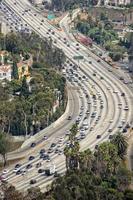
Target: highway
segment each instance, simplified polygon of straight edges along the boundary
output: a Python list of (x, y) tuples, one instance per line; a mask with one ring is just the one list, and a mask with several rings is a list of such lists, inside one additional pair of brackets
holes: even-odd
[[(38, 182), (33, 186), (39, 186), (43, 192), (53, 179), (53, 176), (47, 177), (43, 174), (39, 174), (35, 165), (39, 162), (43, 163), (41, 168), (45, 168), (48, 163), (55, 163), (57, 171), (62, 174), (65, 170), (65, 158), (63, 154), (63, 150), (68, 141), (67, 133), (79, 115), (80, 118), (79, 131), (77, 136), (80, 142), (81, 150), (89, 148), (92, 150), (100, 143), (109, 139), (109, 137), (119, 131), (123, 132), (123, 129), (127, 123), (132, 123), (133, 119), (133, 95), (130, 89), (112, 73), (102, 65), (104, 61), (97, 62), (97, 57), (88, 49), (75, 41), (65, 35), (65, 32), (59, 32), (56, 28), (49, 24), (49, 22), (36, 12), (35, 8), (30, 5), (30, 10), (23, 15), (22, 14), (29, 4), (26, 0), (21, 1), (15, 0), (4, 0), (6, 7), (10, 7), (11, 10), (30, 26), (30, 28), (40, 35), (41, 39), (51, 37), (53, 41), (57, 41), (54, 45), (63, 50), (67, 57), (67, 60), (65, 64), (66, 76), (68, 84), (68, 103), (67, 110), (63, 117), (46, 129), (37, 134), (32, 138), (28, 139), (21, 149), (19, 149), (15, 152), (12, 152), (7, 156), (13, 158), (24, 157), (24, 159), (20, 162), (22, 165), (20, 169), (24, 170), (27, 164), (32, 164), (31, 169), (26, 170), (25, 176), (21, 174), (17, 175), (13, 172), (13, 167), (11, 166), (7, 175), (8, 182), (14, 185), (18, 190), (25, 190), (32, 186), (28, 182), (34, 178)], [(40, 158), (39, 150), (44, 147), (47, 152), (52, 142), (56, 143), (56, 146), (61, 150), (60, 153), (55, 153), (55, 149), (50, 155), (50, 162), (48, 162)], [(83, 132), (85, 132), (85, 137), (84, 139), (80, 137), (84, 120), (88, 120), (89, 128)], [(84, 59), (79, 61), (74, 59), (73, 57), (78, 55), (84, 57)], [(29, 145), (34, 141), (39, 144), (33, 148)], [(36, 157), (32, 160), (28, 162), (28, 157), (32, 155)], [(68, 116), (72, 116), (72, 120), (67, 120)], [(44, 140), (44, 136), (48, 136), (48, 140)], [(63, 142), (59, 142), (61, 136)], [(96, 99), (92, 97), (95, 93)], [(42, 20), (45, 20), (41, 26)], [(65, 41), (64, 37), (68, 38)], [(100, 135), (99, 139), (96, 137)], [(128, 134), (127, 132), (122, 134)], [(123, 92), (125, 96), (122, 95)]]

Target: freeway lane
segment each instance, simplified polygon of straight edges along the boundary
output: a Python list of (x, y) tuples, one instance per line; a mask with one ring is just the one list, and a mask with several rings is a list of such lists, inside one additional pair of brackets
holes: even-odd
[[(108, 132), (109, 128), (113, 129), (111, 134), (113, 134), (119, 130), (118, 125), (124, 121), (123, 126), (128, 122), (132, 121), (132, 94), (128, 88), (124, 85), (113, 75), (106, 70), (102, 65), (102, 63), (98, 63), (96, 58), (93, 56), (88, 58), (88, 49), (79, 44), (79, 51), (76, 50), (76, 42), (67, 41), (71, 44), (69, 48), (65, 43), (64, 45), (64, 34), (60, 33), (45, 20), (44, 24), (40, 27), (42, 16), (38, 14), (34, 17), (35, 9), (32, 13), (28, 13), (22, 17), (22, 13), (27, 6), (25, 4), (26, 0), (22, 2), (18, 0), (16, 6), (13, 4), (15, 1), (6, 0), (5, 2), (10, 3), (11, 9), (15, 11), (26, 23), (30, 24), (31, 28), (39, 34), (43, 38), (48, 37), (49, 34), (53, 40), (57, 39), (57, 44), (54, 44), (62, 49), (70, 60), (76, 65), (78, 65), (78, 61), (73, 60), (74, 55), (84, 55), (84, 61), (80, 61), (78, 71), (77, 70), (78, 78), (74, 77), (77, 82), (73, 81), (72, 84), (73, 85), (80, 88), (76, 93), (74, 105), (78, 103), (77, 109), (73, 110), (74, 114), (73, 121), (75, 120), (76, 116), (80, 115), (81, 110), (81, 106), (83, 106), (83, 111), (80, 123), (81, 127), (85, 117), (89, 120), (90, 128), (86, 132), (86, 138), (80, 142), (81, 146), (81, 150), (88, 148), (94, 149), (96, 144), (98, 144), (108, 139), (110, 132)], [(28, 151), (22, 148), (20, 151), (20, 154), (24, 152), (26, 156), (22, 163), (23, 164), (22, 169), (25, 169), (26, 163), (32, 163), (33, 167), (31, 171), (27, 172), (25, 178), (21, 175), (15, 175), (12, 171), (11, 167), (8, 177), (9, 182), (16, 186), (19, 190), (24, 190), (30, 187), (29, 180), (36, 177), (38, 187), (39, 186), (43, 191), (46, 187), (46, 185), (50, 183), (53, 177), (48, 178), (37, 173), (37, 169), (35, 168), (35, 164), (40, 161), (38, 153), (41, 147), (37, 145), (34, 150), (29, 150), (29, 144), (25, 147)], [(59, 136), (64, 136), (64, 142), (60, 149), (63, 149), (67, 140), (64, 134), (71, 126), (69, 123), (67, 127), (64, 127), (64, 124), (60, 124), (57, 131), (51, 127), (52, 128), (48, 131), (51, 136), (49, 142), (44, 142), (46, 150), (49, 148), (50, 142), (56, 141)], [(65, 163), (63, 155), (57, 155), (53, 153), (50, 155), (52, 162), (56, 163), (56, 167), (59, 172), (64, 172), (65, 168)], [(35, 136), (35, 140), (38, 141), (44, 136), (44, 131), (43, 131)], [(32, 152), (35, 156), (35, 160), (28, 162), (27, 158)], [(47, 33), (50, 26), (55, 32), (53, 36), (50, 32), (47, 36)], [(96, 100), (92, 99), (91, 89), (96, 95)], [(83, 77), (84, 74), (89, 80), (79, 80), (79, 77)], [(98, 141), (96, 138), (97, 134), (101, 134), (101, 138)], [(93, 119), (91, 116), (93, 112), (96, 112), (96, 117)], [(129, 111), (125, 111), (124, 109), (127, 104), (129, 108)], [(44, 167), (47, 165), (46, 161), (41, 161)], [(125, 97), (120, 96), (123, 91), (125, 93)], [(88, 108), (90, 113), (91, 114), (86, 115)], [(89, 99), (86, 98), (86, 92), (88, 93)], [(96, 71), (96, 77), (93, 76), (94, 71)], [(105, 79), (101, 80), (101, 75)], [(12, 153), (12, 157), (17, 155)], [(69, 78), (70, 73), (66, 74)], [(67, 70), (70, 66), (67, 64)], [(100, 108), (103, 103), (103, 109)], [(88, 61), (92, 61), (91, 65)], [(110, 120), (114, 120), (111, 123)], [(30, 8), (32, 9), (32, 5)]]

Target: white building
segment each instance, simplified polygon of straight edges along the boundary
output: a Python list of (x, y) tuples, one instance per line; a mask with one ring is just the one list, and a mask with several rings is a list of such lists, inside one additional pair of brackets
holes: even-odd
[(12, 72), (11, 65), (7, 64), (8, 65), (1, 65), (0, 68), (0, 81), (6, 79), (10, 81), (11, 81), (11, 74)]
[(38, 4), (42, 4), (43, 0), (32, 0), (33, 4), (38, 5)]

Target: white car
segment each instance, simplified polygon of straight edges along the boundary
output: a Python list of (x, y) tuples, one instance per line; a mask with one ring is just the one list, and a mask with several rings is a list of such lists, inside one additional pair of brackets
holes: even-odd
[(13, 172), (17, 173), (16, 172), (20, 169), (18, 168), (14, 168)]
[(2, 174), (7, 174), (9, 171), (10, 170), (4, 169), (2, 172)]

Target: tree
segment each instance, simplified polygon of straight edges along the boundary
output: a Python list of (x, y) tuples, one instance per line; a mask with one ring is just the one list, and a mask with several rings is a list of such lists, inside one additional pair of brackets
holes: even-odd
[(120, 161), (119, 157), (118, 156), (117, 147), (113, 144), (109, 142), (103, 142), (98, 148), (98, 149), (95, 153), (94, 155), (96, 160), (96, 163), (95, 163), (97, 170), (98, 174), (99, 174), (104, 177), (108, 177), (107, 176), (115, 174), (119, 165)]
[(21, 91), (20, 90), (20, 95), (25, 97), (26, 99), (29, 95), (29, 87), (27, 83), (26, 76), (24, 76), (22, 80)]
[(66, 157), (66, 168), (72, 170), (74, 170), (78, 168), (79, 164), (79, 144), (76, 140), (75, 137), (77, 133), (77, 126), (75, 123), (70, 130), (70, 132), (71, 132), (69, 136), (70, 144), (70, 145), (65, 147), (64, 152), (64, 153)]
[(10, 148), (11, 143), (11, 139), (8, 137), (10, 136), (5, 133), (0, 133), (0, 154), (2, 155), (3, 159), (3, 165), (5, 168), (6, 164), (6, 160), (7, 162), (6, 158), (7, 160), (6, 155)]
[(14, 79), (18, 79), (19, 78), (18, 73), (17, 63), (14, 62), (12, 68), (12, 76)]
[(14, 186), (10, 186), (5, 190), (4, 195), (5, 193), (4, 198), (4, 200), (10, 200), (8, 199), (15, 200), (23, 200), (23, 196), (22, 193), (18, 192), (15, 188)]
[(114, 136), (111, 141), (111, 143), (115, 145), (116, 146), (118, 150), (118, 154), (121, 159), (123, 159), (126, 154), (127, 149), (128, 145), (126, 136), (122, 135), (124, 134), (118, 133), (115, 135)]

